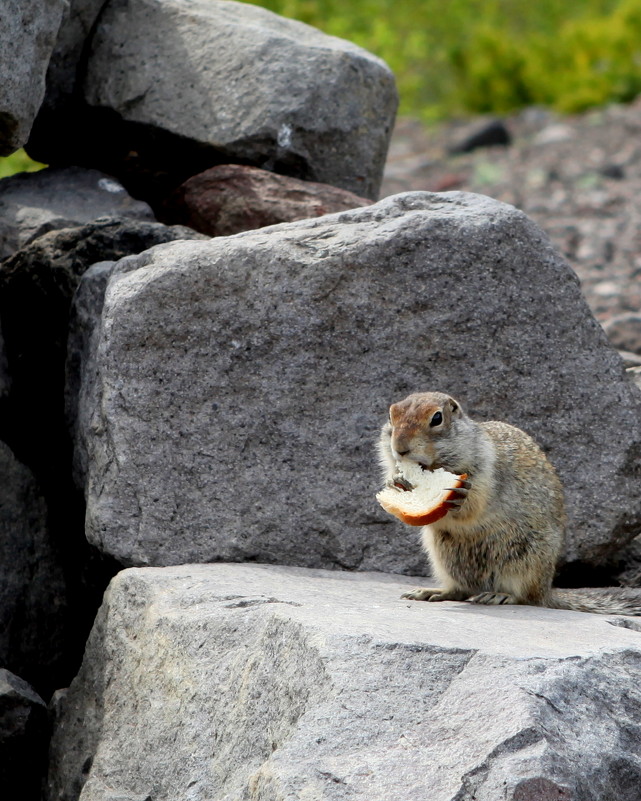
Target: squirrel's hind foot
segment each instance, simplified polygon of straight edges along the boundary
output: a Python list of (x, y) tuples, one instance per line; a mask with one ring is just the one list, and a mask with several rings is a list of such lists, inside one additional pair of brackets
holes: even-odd
[(495, 592), (484, 592), (469, 598), (469, 602), (478, 604), (487, 605), (518, 604), (518, 602), (514, 596), (507, 593)]

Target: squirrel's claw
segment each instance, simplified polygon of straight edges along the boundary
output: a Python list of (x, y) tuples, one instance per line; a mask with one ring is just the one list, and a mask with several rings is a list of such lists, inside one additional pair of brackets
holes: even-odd
[[(454, 495), (459, 497), (456, 499), (464, 500), (468, 497), (471, 484), (470, 486), (466, 487), (463, 486), (454, 488), (449, 488), (445, 490), (456, 494)], [(469, 482), (465, 482), (468, 484), (469, 485)]]
[(405, 477), (400, 474), (396, 474), (387, 482), (387, 486), (400, 490), (405, 491), (410, 491), (414, 489), (414, 485), (411, 484)]
[(469, 493), (471, 486), (471, 482), (467, 481), (463, 481), (461, 486), (456, 488), (449, 488), (448, 491), (454, 494), (454, 496), (446, 501), (445, 502), (452, 510), (459, 509), (464, 503)]

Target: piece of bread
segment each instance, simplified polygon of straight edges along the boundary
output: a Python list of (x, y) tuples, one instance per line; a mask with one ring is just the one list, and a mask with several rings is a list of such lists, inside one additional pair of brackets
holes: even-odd
[(445, 516), (451, 510), (446, 501), (456, 498), (456, 494), (450, 490), (460, 487), (468, 475), (457, 475), (442, 468), (434, 470), (425, 470), (416, 462), (406, 461), (400, 467), (400, 472), (403, 479), (414, 487), (410, 490), (404, 490), (402, 482), (391, 487), (386, 487), (375, 496), (382, 507), (408, 525), (417, 526), (429, 525)]

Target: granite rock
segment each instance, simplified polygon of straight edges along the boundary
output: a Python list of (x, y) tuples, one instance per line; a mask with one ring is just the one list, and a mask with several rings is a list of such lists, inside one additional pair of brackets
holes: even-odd
[(97, 352), (97, 386), (93, 408), (84, 411), (90, 465), (87, 480), (87, 536), (93, 544), (127, 565), (244, 560), (420, 573), (426, 568), (413, 531), (390, 519), (373, 500), (380, 478), (373, 447), (389, 403), (413, 391), (436, 389), (451, 392), (476, 419), (499, 419), (520, 426), (541, 443), (565, 482), (570, 525), (566, 560), (598, 564), (637, 533), (640, 520), (641, 399), (583, 300), (575, 275), (538, 228), (520, 211), (484, 197), (459, 193), (407, 193), (361, 209), (203, 242), (169, 244), (119, 263), (108, 285)]
[(22, 173), (0, 180), (0, 261), (43, 234), (53, 230), (72, 227), (106, 216), (118, 216), (150, 221), (154, 221), (153, 213), (146, 203), (133, 199), (114, 178), (95, 170), (88, 170), (76, 167), (50, 168), (31, 173)]
[(0, 318), (9, 373), (12, 385), (0, 424), (0, 433), (22, 459), (41, 477), (42, 471), (60, 473), (60, 458), (67, 447), (62, 442), (66, 437), (63, 420), (64, 394), (64, 369), (70, 305), (81, 275), (93, 263), (141, 252), (156, 244), (177, 239), (203, 239), (189, 228), (121, 217), (96, 219), (84, 225), (48, 232), (22, 248), (0, 265)]
[[(49, 140), (56, 135), (56, 122), (64, 129), (64, 115), (70, 115), (68, 122), (70, 122), (78, 102), (78, 93), (82, 83), (87, 49), (90, 45), (92, 33), (101, 11), (107, 4), (108, 0), (67, 0), (55, 43), (48, 66), (46, 76), (46, 91), (34, 127), (42, 130), (45, 138), (49, 129)], [(67, 134), (73, 138), (74, 133), (73, 128)]]
[(26, 143), (35, 117), (45, 94), (45, 75), (66, 4), (65, 0), (4, 0), (0, 9), (0, 95), (0, 156), (10, 155)]
[(415, 603), (398, 600), (410, 579), (396, 576), (264, 566), (219, 564), (124, 570), (112, 582), (91, 634), (81, 670), (61, 702), (51, 750), (49, 801), (206, 801), (309, 799), (387, 801), (428, 798), (438, 801), (604, 801), (637, 801), (641, 769), (641, 693), (637, 676), (641, 663), (641, 633), (635, 628), (613, 626), (606, 617), (530, 607), (481, 607), (462, 603)]
[(81, 277), (72, 301), (69, 324), (69, 333), (67, 345), (65, 394), (65, 413), (70, 436), (74, 443), (73, 462), (73, 477), (78, 488), (82, 489), (84, 485), (84, 478), (88, 472), (87, 453), (85, 438), (89, 429), (86, 421), (80, 421), (79, 414), (94, 407), (96, 387), (96, 363), (95, 356), (99, 336), (101, 316), (107, 284), (117, 262), (113, 261), (104, 261), (95, 264), (88, 268)]
[(213, 0), (109, 0), (96, 20), (77, 82), (77, 105), (61, 114), (46, 112), (36, 126), (28, 148), (30, 155), (47, 163), (79, 163), (100, 168), (119, 177), (132, 193), (152, 201), (151, 197), (216, 164), (230, 162), (246, 163), (302, 178), (332, 184), (369, 198), (377, 196), (397, 104), (393, 74), (381, 60), (353, 44), (250, 4)]

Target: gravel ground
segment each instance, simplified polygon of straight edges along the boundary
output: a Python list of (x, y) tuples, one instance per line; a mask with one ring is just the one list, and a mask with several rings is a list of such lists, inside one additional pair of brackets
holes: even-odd
[(617, 315), (641, 311), (641, 208), (639, 202), (641, 183), (641, 98), (629, 106), (616, 105), (575, 116), (560, 116), (534, 107), (502, 121), (513, 139), (510, 145), (487, 147), (463, 155), (450, 155), (447, 150), (485, 122), (481, 119), (454, 123), (429, 131), (415, 119), (401, 118), (397, 122), (385, 174), (381, 196), (409, 190), (444, 191), (454, 189), (485, 194), (514, 205), (523, 210), (543, 228), (580, 277), (586, 298), (596, 318), (603, 324)]

